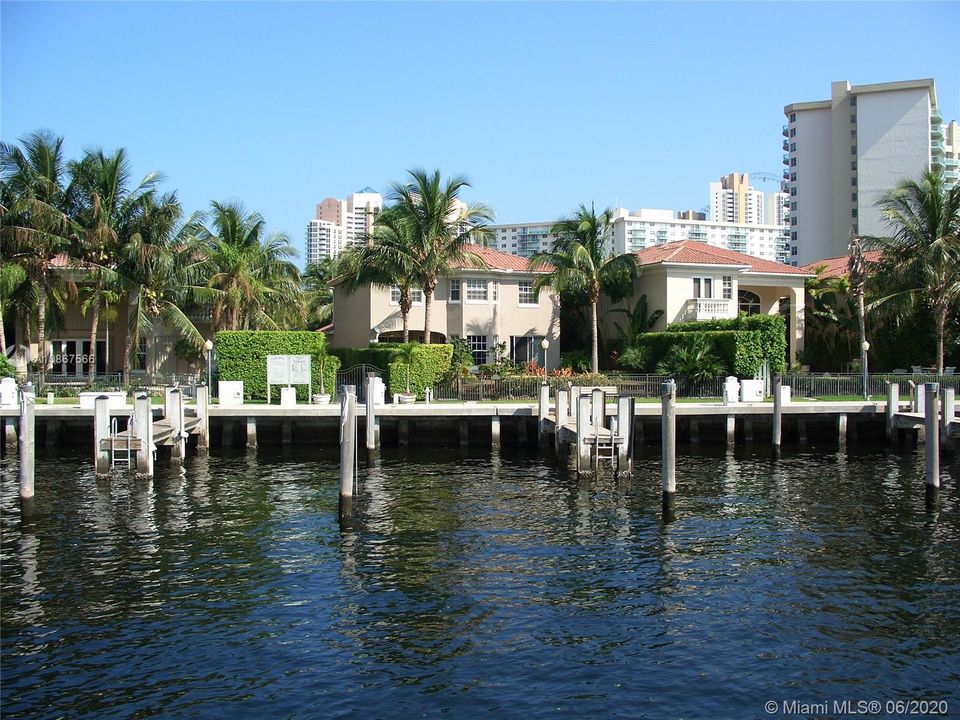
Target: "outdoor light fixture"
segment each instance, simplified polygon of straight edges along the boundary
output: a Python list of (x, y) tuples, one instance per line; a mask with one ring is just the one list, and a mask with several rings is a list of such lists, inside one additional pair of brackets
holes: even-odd
[(212, 352), (214, 344), (209, 338), (204, 344), (204, 348), (207, 362), (208, 388), (212, 387)]
[(870, 348), (870, 344), (868, 341), (864, 340), (861, 345), (862, 354), (861, 359), (863, 378), (863, 390), (864, 400), (869, 401), (868, 380), (868, 374), (867, 353)]
[(544, 379), (543, 383), (547, 385), (547, 372), (548, 368), (547, 355), (547, 351), (550, 344), (548, 339), (544, 338), (540, 344), (544, 352)]

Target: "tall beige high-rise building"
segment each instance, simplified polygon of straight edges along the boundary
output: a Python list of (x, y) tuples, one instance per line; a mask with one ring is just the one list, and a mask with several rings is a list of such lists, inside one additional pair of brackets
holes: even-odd
[(369, 187), (351, 194), (344, 200), (328, 197), (316, 205), (316, 218), (308, 222), (306, 237), (306, 251), (307, 263), (318, 262), (321, 257), (335, 257), (345, 247), (364, 241), (372, 232), (374, 221), (383, 208), (382, 195)]
[(803, 265), (816, 260), (846, 254), (851, 230), (862, 235), (885, 235), (888, 229), (875, 203), (881, 194), (893, 188), (904, 178), (919, 179), (924, 171), (944, 167), (945, 161), (942, 119), (938, 112), (934, 79), (851, 86), (846, 80), (832, 83), (830, 100), (789, 104), (784, 109), (788, 122), (784, 127), (784, 186), (789, 195), (791, 263)]
[(726, 222), (742, 224), (764, 224), (764, 193), (749, 186), (749, 173), (731, 173), (719, 181), (710, 183), (710, 197), (711, 221), (716, 222)]

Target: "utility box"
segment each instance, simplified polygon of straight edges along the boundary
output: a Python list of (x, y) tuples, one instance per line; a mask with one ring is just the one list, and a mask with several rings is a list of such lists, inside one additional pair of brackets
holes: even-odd
[(0, 380), (0, 406), (5, 407), (14, 407), (18, 405), (18, 390), (16, 381), (12, 378), (7, 377)]
[(733, 405), (738, 403), (740, 391), (740, 384), (738, 378), (734, 376), (728, 376), (725, 380), (723, 390), (723, 405)]
[(374, 404), (377, 406), (385, 405), (385, 385), (383, 379), (379, 377), (373, 378), (373, 386), (372, 388), (374, 400)]
[(244, 385), (243, 381), (218, 381), (218, 393), (219, 405), (224, 406), (233, 406), (242, 405), (244, 401)]
[(763, 380), (749, 380), (745, 379), (740, 382), (740, 398), (741, 402), (762, 402), (764, 398), (764, 385)]
[(292, 407), (296, 406), (296, 387), (283, 387), (281, 390), (281, 394), (280, 403), (281, 407)]
[(792, 391), (790, 386), (780, 386), (779, 390), (781, 402), (783, 405), (791, 402)]

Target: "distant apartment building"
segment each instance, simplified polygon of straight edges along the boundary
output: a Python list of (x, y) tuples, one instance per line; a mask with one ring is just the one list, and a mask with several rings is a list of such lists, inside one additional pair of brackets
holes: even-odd
[(766, 224), (770, 224), (784, 226), (789, 225), (789, 218), (790, 206), (788, 193), (783, 192), (765, 193), (765, 211), (764, 213)]
[(360, 242), (372, 232), (373, 223), (383, 207), (382, 195), (368, 187), (351, 194), (344, 200), (331, 197), (327, 198), (316, 205), (316, 218), (308, 222), (306, 233), (306, 263), (318, 262), (321, 257), (335, 257), (346, 247)]
[[(932, 79), (917, 80), (854, 86), (845, 81), (832, 82), (830, 100), (789, 104), (783, 109), (789, 123), (784, 126), (784, 188), (790, 197), (790, 264), (802, 265), (818, 259), (846, 254), (851, 230), (862, 235), (884, 235), (888, 230), (875, 204), (880, 194), (895, 187), (904, 178), (918, 179), (925, 170), (946, 168), (945, 131), (937, 106), (935, 84)], [(956, 129), (953, 122), (946, 130)], [(951, 146), (955, 157), (956, 143)]]
[(707, 214), (704, 212), (692, 210), (686, 210), (682, 211), (677, 211), (676, 218), (682, 220), (700, 220), (702, 221), (707, 219)]
[(721, 222), (741, 224), (764, 224), (764, 193), (750, 186), (748, 173), (731, 173), (717, 182), (711, 182), (709, 187), (710, 195), (710, 219), (715, 222)]
[[(944, 176), (948, 183), (955, 184), (960, 181), (960, 125), (955, 121), (942, 125), (943, 145), (943, 155), (942, 159)], [(934, 162), (936, 165), (936, 158)]]
[[(784, 261), (788, 254), (786, 230), (780, 225), (733, 223), (675, 218), (672, 210), (643, 209), (632, 212), (622, 208), (614, 209), (611, 225), (614, 253), (631, 253), (656, 245), (688, 239), (774, 261)], [(492, 226), (494, 237), (493, 245), (502, 252), (528, 257), (538, 252), (551, 250), (557, 237), (550, 232), (553, 222), (519, 223)]]

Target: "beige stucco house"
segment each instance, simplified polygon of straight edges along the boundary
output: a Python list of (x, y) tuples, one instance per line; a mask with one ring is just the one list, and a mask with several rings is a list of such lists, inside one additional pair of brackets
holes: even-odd
[[(442, 278), (435, 292), (431, 312), (431, 342), (442, 342), (461, 337), (471, 346), (477, 364), (492, 362), (495, 347), (502, 343), (509, 358), (522, 362), (533, 360), (552, 369), (557, 367), (559, 360), (559, 298), (551, 287), (536, 293), (532, 286), (540, 273), (529, 270), (527, 258), (500, 252), (474, 244), (469, 250), (484, 259), (486, 268), (459, 267), (448, 277)], [(350, 294), (336, 280), (333, 284), (334, 296), (334, 322), (328, 336), (331, 348), (366, 347), (372, 342), (402, 340), (402, 320), (399, 307), (399, 289), (370, 285)], [(409, 321), (411, 339), (422, 340), (424, 321), (423, 294), (415, 290)], [(550, 344), (545, 357), (541, 344), (545, 338)]]
[(772, 314), (783, 313), (788, 327), (788, 350), (791, 361), (796, 362), (798, 353), (803, 349), (804, 315), (804, 283), (812, 274), (803, 269), (759, 258), (692, 240), (686, 240), (649, 247), (634, 254), (641, 269), (631, 297), (613, 305), (606, 303), (602, 313), (609, 331), (621, 316), (607, 311), (616, 308), (632, 309), (641, 295), (647, 295), (648, 313), (663, 309), (664, 313), (653, 329), (662, 331), (668, 323), (736, 317), (739, 312)]

